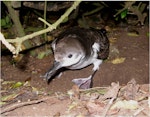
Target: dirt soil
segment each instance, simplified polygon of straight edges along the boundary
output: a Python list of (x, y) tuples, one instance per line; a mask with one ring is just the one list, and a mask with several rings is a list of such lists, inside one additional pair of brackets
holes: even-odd
[[(58, 79), (57, 75), (49, 84), (39, 76), (42, 75), (52, 66), (54, 59), (52, 54), (42, 59), (38, 59), (27, 55), (24, 60), (24, 63), (22, 67), (15, 66), (10, 64), (11, 56), (1, 56), (1, 79), (2, 87), (1, 93), (3, 97), (9, 94), (17, 94), (8, 101), (1, 107), (2, 111), (7, 110), (1, 115), (12, 116), (72, 116), (86, 116), (103, 115), (102, 110), (106, 105), (107, 102), (103, 103), (100, 101), (95, 103), (95, 99), (100, 99), (94, 97), (93, 101), (91, 101), (91, 98), (86, 100), (82, 94), (86, 94), (85, 98), (88, 93), (80, 92), (78, 88), (72, 83), (72, 79), (77, 78), (86, 77), (90, 75), (93, 66), (92, 65), (88, 67), (81, 70), (70, 70), (64, 71), (62, 75)], [(149, 84), (149, 36), (148, 38), (149, 28), (147, 27), (134, 27), (134, 31), (135, 30), (139, 32), (139, 36), (133, 35), (129, 35), (129, 31), (128, 28), (120, 28), (120, 27), (111, 30), (108, 34), (109, 39), (111, 43), (110, 51), (110, 55), (108, 59), (101, 64), (99, 71), (97, 71), (94, 77), (93, 87), (114, 87), (110, 84), (113, 82), (119, 82), (119, 86), (126, 86), (131, 79), (135, 79), (136, 85), (141, 84)], [(126, 111), (116, 109), (112, 111), (107, 112), (108, 115), (129, 115), (136, 112), (139, 108), (135, 110), (126, 109)], [(5, 85), (6, 81), (27, 82), (28, 86), (26, 85), (17, 88), (13, 88)], [(145, 113), (148, 111), (144, 108), (148, 108), (148, 104), (136, 115), (143, 116), (149, 116)], [(113, 59), (114, 61), (117, 57), (120, 61), (120, 57), (125, 59), (123, 62), (115, 64), (111, 63)], [(143, 90), (148, 93), (148, 85)], [(15, 105), (20, 103), (24, 103), (16, 108)], [(74, 94), (75, 91), (77, 94), (75, 93), (74, 98), (70, 97)], [(73, 91), (73, 94), (69, 92), (70, 90)], [(147, 98), (144, 100), (147, 104)], [(102, 109), (97, 111), (97, 108)], [(144, 85), (140, 85), (141, 88)], [(37, 102), (31, 102), (37, 100)], [(29, 104), (23, 104), (28, 102)], [(146, 112), (143, 112), (144, 109)], [(80, 94), (80, 98), (78, 97)]]

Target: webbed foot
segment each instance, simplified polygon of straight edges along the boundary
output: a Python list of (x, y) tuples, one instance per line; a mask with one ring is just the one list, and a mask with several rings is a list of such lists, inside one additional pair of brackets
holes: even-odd
[(73, 79), (72, 82), (73, 82), (81, 89), (86, 89), (91, 88), (92, 82), (92, 76), (87, 77), (89, 78), (81, 78)]

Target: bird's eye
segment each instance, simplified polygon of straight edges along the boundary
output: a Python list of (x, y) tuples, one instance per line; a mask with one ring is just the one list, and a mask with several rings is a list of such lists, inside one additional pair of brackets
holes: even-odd
[(72, 56), (72, 54), (70, 54), (69, 53), (68, 58), (71, 58)]

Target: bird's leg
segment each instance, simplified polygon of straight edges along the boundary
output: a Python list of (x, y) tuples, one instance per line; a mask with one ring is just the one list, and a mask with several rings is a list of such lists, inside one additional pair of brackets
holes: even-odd
[(94, 75), (99, 68), (99, 66), (102, 62), (102, 60), (96, 59), (93, 64), (94, 64), (94, 66), (92, 70), (93, 70), (92, 76), (91, 74), (89, 77), (85, 78), (81, 78), (73, 79), (72, 82), (73, 82), (77, 85), (79, 85), (77, 86), (81, 89), (86, 89), (91, 88), (92, 84), (92, 79)]

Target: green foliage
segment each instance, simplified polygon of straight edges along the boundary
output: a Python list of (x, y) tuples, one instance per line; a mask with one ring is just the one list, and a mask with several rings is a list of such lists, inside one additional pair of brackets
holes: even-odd
[(4, 18), (0, 19), (1, 27), (4, 28), (9, 28), (13, 25), (12, 24), (11, 20), (8, 15)]
[[(130, 15), (137, 16), (137, 18), (138, 18), (134, 24), (135, 25), (137, 25), (139, 23), (142, 25), (144, 25), (144, 22), (147, 16), (148, 16), (147, 12), (148, 2), (147, 3), (145, 2), (127, 1), (125, 1), (124, 4), (121, 5), (123, 8), (118, 9), (116, 14), (114, 16), (116, 21), (120, 20), (125, 19), (128, 21), (128, 19), (127, 14), (128, 16)], [(115, 7), (114, 9), (116, 9)]]
[(119, 20), (121, 19), (119, 18), (124, 19), (127, 17), (128, 10), (126, 9), (124, 10), (119, 14), (118, 13), (117, 17), (115, 17), (116, 22), (117, 21)]
[(125, 10), (122, 12), (121, 11), (120, 17), (121, 15), (121, 19), (123, 19), (127, 16), (128, 10), (127, 9)]
[(22, 86), (23, 84), (23, 82), (18, 82), (14, 84), (13, 84), (12, 88), (17, 88)]
[(52, 53), (52, 50), (51, 49), (47, 49), (47, 50), (43, 52), (39, 52), (37, 57), (38, 59), (42, 59), (46, 56), (47, 56)]

